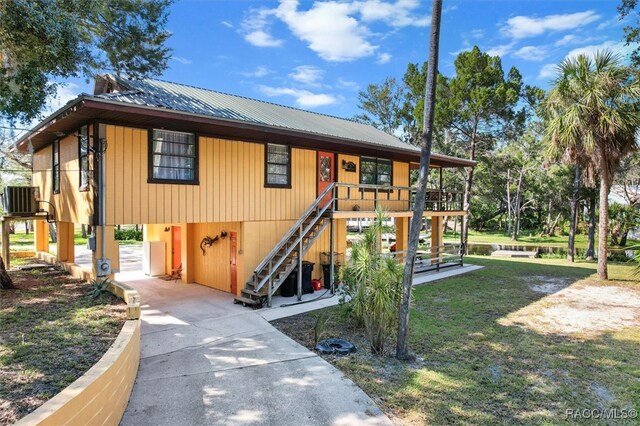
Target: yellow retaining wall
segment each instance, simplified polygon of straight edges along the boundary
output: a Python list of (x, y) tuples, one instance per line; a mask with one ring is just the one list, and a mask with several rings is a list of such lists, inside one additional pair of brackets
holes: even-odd
[(113, 282), (108, 289), (127, 303), (127, 320), (116, 340), (100, 360), (86, 373), (39, 408), (17, 422), (15, 426), (110, 425), (118, 425), (125, 411), (137, 374), (140, 356), (140, 304), (138, 292), (121, 283)]
[(35, 411), (17, 422), (16, 426), (36, 425), (41, 426), (50, 425), (54, 426), (69, 425), (118, 425), (127, 406), (129, 398), (137, 373), (140, 354), (140, 320), (128, 320), (114, 343), (101, 359), (85, 374)]

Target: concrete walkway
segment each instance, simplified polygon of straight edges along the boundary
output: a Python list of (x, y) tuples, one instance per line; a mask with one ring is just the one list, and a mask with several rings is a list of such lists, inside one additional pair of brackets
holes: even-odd
[(269, 425), (383, 425), (392, 424), (367, 395), (330, 364), (272, 327), (260, 313), (232, 303), (232, 296), (195, 284), (188, 285), (131, 274), (119, 274), (118, 279), (140, 291), (142, 303), (141, 361), (137, 379), (121, 425), (209, 425), (213, 424), (236, 425), (256, 424)]

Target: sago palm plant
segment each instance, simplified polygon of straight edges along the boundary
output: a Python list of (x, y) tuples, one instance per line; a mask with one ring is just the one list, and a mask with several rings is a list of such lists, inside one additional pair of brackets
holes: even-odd
[(344, 284), (345, 292), (351, 297), (351, 311), (355, 320), (365, 326), (372, 353), (379, 355), (383, 354), (385, 342), (396, 323), (401, 294), (401, 285), (403, 273), (402, 267), (395, 259), (381, 254), (381, 235), (383, 231), (385, 216), (382, 211), (378, 210), (370, 226), (363, 235), (361, 239), (354, 244), (351, 251), (351, 256), (346, 266), (341, 269), (341, 278)]

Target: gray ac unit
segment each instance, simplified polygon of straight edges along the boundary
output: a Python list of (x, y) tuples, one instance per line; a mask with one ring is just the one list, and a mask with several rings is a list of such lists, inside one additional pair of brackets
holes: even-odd
[(9, 186), (4, 188), (3, 201), (4, 214), (8, 216), (34, 216), (38, 209), (38, 203), (35, 197), (37, 187), (25, 187)]

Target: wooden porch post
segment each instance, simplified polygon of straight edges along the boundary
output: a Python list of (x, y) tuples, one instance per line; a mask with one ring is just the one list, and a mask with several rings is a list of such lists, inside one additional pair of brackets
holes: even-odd
[(57, 222), (57, 262), (63, 262), (74, 263), (75, 259), (74, 240), (74, 224), (67, 222)]
[(396, 248), (396, 252), (402, 252), (407, 250), (408, 246), (409, 222), (409, 217), (395, 217), (395, 226)]
[(34, 222), (34, 232), (35, 252), (49, 252), (49, 224), (44, 220), (40, 219), (36, 219)]
[(442, 216), (433, 216), (431, 219), (431, 264), (435, 264), (440, 263), (441, 259), (439, 252), (440, 248), (443, 244), (442, 223)]

